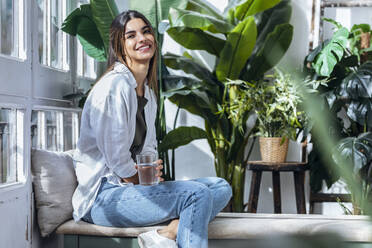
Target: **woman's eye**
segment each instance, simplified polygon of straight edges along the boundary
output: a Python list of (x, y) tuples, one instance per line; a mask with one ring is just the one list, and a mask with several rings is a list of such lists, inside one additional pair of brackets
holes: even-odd
[(144, 31), (145, 34), (150, 33), (151, 35), (151, 31), (148, 29)]
[(135, 36), (133, 35), (129, 35), (125, 38), (128, 39), (133, 38)]

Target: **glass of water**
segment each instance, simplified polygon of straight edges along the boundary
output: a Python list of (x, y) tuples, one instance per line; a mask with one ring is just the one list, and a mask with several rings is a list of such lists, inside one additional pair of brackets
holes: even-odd
[(144, 154), (140, 154), (136, 156), (138, 171), (139, 182), (141, 185), (145, 185), (149, 186), (158, 184), (159, 182), (159, 177), (156, 176), (157, 172), (156, 168), (157, 166), (157, 162), (156, 164), (157, 157), (155, 153), (146, 153)]

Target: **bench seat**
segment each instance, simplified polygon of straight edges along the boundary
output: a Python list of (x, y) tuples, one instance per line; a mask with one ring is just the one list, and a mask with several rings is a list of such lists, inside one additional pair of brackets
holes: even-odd
[[(302, 235), (315, 234), (334, 233), (340, 236), (344, 241), (351, 242), (361, 242), (372, 243), (372, 222), (365, 216), (335, 216), (313, 215), (277, 214), (261, 214), (239, 213), (220, 213), (215, 220), (212, 221), (209, 226), (209, 239), (259, 239), (271, 234), (295, 234)], [(57, 228), (57, 234), (74, 235), (82, 235), (106, 237), (117, 237), (134, 238), (139, 234), (154, 229), (162, 227), (160, 226), (143, 227), (131, 228), (117, 228), (100, 226), (91, 224), (81, 221), (76, 223), (71, 219)]]

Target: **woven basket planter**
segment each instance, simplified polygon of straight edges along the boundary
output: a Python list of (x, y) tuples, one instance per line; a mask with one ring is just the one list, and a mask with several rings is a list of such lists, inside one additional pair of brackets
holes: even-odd
[(282, 138), (280, 137), (259, 137), (260, 150), (261, 156), (263, 162), (273, 162), (278, 163), (285, 162), (288, 150), (288, 145), (289, 141), (287, 137), (284, 142), (281, 145)]

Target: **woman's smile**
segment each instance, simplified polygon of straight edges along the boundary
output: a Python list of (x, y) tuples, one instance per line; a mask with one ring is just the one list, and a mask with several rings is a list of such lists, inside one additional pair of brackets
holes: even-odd
[(130, 59), (134, 61), (143, 63), (149, 62), (154, 55), (155, 51), (155, 39), (151, 31), (151, 27), (146, 24), (141, 18), (136, 18), (129, 21), (126, 26), (125, 37), (125, 48), (126, 54)]

